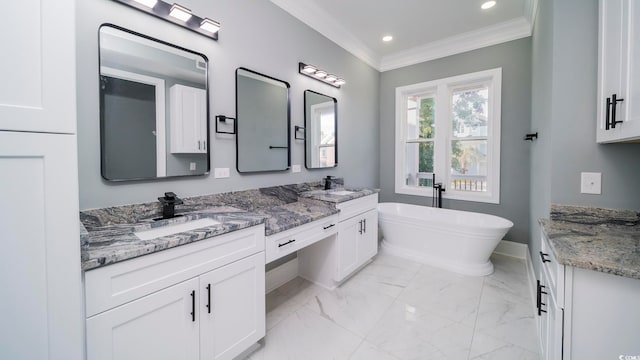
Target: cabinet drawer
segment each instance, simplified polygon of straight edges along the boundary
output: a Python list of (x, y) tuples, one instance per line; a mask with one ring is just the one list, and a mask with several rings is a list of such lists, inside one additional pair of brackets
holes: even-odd
[(325, 218), (267, 237), (265, 241), (266, 263), (271, 262), (305, 247), (327, 237), (337, 233), (338, 215), (334, 215)]
[(359, 214), (363, 213), (372, 209), (376, 209), (378, 202), (378, 193), (370, 195), (338, 204), (337, 207), (340, 211), (339, 216), (339, 221), (343, 221), (348, 219)]
[(564, 266), (558, 262), (548, 241), (544, 235), (541, 235), (541, 250), (539, 255), (542, 265), (542, 269), (548, 280), (548, 292), (552, 293), (560, 308), (564, 306)]
[(227, 264), (253, 254), (264, 250), (264, 224), (214, 237), (194, 243), (125, 261), (86, 272), (85, 277), (86, 315), (88, 317), (125, 303)]

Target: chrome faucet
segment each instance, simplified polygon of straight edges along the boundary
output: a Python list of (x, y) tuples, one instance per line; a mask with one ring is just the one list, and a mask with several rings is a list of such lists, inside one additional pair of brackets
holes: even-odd
[(163, 210), (162, 215), (162, 219), (167, 219), (175, 217), (175, 205), (183, 204), (183, 200), (177, 197), (175, 193), (171, 192), (165, 192), (165, 197), (159, 197), (158, 199), (162, 205)]

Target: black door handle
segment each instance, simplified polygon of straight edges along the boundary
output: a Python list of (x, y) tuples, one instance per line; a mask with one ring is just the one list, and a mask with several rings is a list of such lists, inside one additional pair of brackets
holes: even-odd
[(359, 222), (359, 234), (362, 234), (363, 232), (363, 222), (361, 219)]
[(333, 224), (323, 227), (324, 230), (326, 230), (330, 228), (335, 226), (335, 224)]
[(363, 225), (364, 227), (363, 232), (366, 233), (366, 219), (363, 219)]
[(210, 314), (211, 312), (211, 284), (208, 284), (206, 288), (207, 290), (207, 305), (206, 305), (208, 313)]
[(607, 97), (606, 100), (606, 105), (605, 124), (605, 130), (609, 130), (610, 128), (610, 120), (611, 102), (611, 98)]
[(624, 101), (624, 99), (618, 99), (616, 94), (613, 94), (611, 98), (611, 128), (615, 128), (617, 123), (621, 123), (624, 121), (617, 121), (616, 118), (616, 111), (617, 103), (620, 102)]
[(196, 316), (195, 307), (195, 290), (194, 289), (191, 293), (192, 307), (191, 315), (192, 317), (192, 322), (195, 322), (195, 314)]

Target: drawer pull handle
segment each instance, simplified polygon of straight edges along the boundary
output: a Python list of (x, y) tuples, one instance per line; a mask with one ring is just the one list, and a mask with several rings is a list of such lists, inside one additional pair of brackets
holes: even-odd
[(361, 220), (363, 221), (363, 232), (366, 233), (366, 219)]
[(363, 220), (360, 220), (359, 223), (359, 234), (363, 234)]
[(549, 256), (547, 253), (542, 253), (544, 252), (540, 251), (540, 256), (543, 264), (547, 262), (551, 262), (552, 261), (544, 257)]
[(190, 314), (192, 318), (192, 322), (195, 322), (195, 314), (196, 316), (195, 309), (195, 291), (194, 289), (191, 293), (192, 309), (191, 313)]
[(282, 244), (278, 244), (278, 246), (279, 248), (287, 245), (296, 241), (295, 239), (292, 239)]
[(330, 228), (335, 226), (335, 224), (333, 224), (323, 227), (324, 230), (326, 230)]
[(207, 290), (207, 305), (206, 305), (208, 313), (210, 314), (211, 312), (211, 284), (208, 284), (206, 288)]

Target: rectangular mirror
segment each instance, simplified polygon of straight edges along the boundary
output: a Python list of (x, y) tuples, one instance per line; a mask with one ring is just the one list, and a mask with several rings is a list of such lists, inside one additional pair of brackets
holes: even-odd
[(305, 121), (305, 168), (310, 169), (337, 167), (337, 99), (309, 90), (305, 90), (304, 95)]
[(236, 76), (236, 166), (239, 173), (278, 171), (285, 171), (289, 169), (290, 163), (290, 124), (289, 83), (243, 68), (237, 68)]
[(201, 175), (209, 172), (208, 90), (207, 81), (208, 60), (204, 55), (109, 24), (103, 24), (99, 30), (101, 155), (101, 173), (103, 178), (110, 181), (137, 180), (182, 176)]

